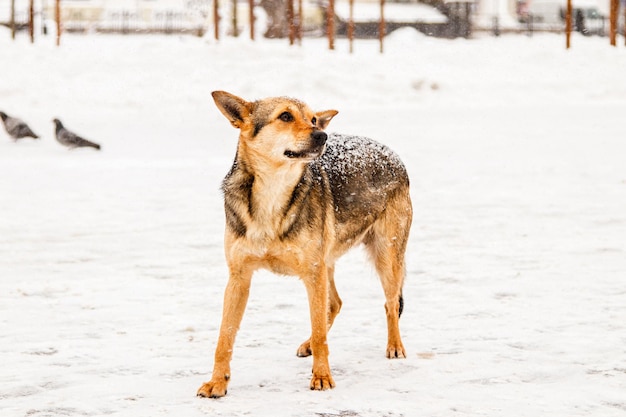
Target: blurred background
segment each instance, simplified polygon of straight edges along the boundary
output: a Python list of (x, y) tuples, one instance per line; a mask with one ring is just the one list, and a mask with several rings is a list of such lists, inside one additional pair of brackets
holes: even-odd
[[(337, 37), (373, 38), (403, 27), (413, 27), (430, 36), (451, 38), (460, 37), (471, 38), (474, 32), (487, 32), (497, 36), (503, 33), (563, 32), (566, 28), (567, 0), (386, 0), (383, 9), (379, 0), (131, 0), (65, 0), (58, 2), (63, 32), (100, 33), (189, 33), (201, 36), (209, 32), (218, 36), (236, 36), (249, 33), (251, 18), (254, 23), (251, 36), (275, 38), (286, 38), (290, 36), (290, 25), (295, 27), (296, 37), (324, 36), (332, 24), (332, 31)], [(11, 27), (16, 31), (29, 31), (29, 22), (33, 22), (33, 36), (51, 34), (56, 30), (56, 0), (0, 0), (0, 24)], [(624, 34), (624, 0), (571, 0), (571, 30), (588, 35), (605, 36), (609, 35), (611, 1), (617, 9), (616, 32)], [(381, 8), (384, 12), (384, 22), (381, 27)]]

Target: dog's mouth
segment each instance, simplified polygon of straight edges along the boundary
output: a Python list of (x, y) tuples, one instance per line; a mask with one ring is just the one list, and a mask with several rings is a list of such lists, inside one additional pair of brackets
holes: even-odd
[(325, 149), (325, 145), (320, 147), (317, 147), (313, 149), (308, 149), (301, 151), (285, 150), (284, 154), (287, 158), (294, 159), (314, 159), (322, 155)]

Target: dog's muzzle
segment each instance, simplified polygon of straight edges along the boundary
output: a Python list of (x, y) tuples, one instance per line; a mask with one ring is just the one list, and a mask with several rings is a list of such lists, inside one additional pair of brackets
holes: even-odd
[(327, 135), (325, 132), (321, 131), (315, 131), (311, 134), (311, 138), (315, 146), (322, 147), (324, 146), (327, 140)]
[(326, 133), (322, 131), (315, 131), (310, 135), (311, 141), (311, 147), (307, 149), (296, 151), (290, 150), (286, 150), (283, 154), (289, 158), (302, 158), (311, 159), (319, 157), (323, 153), (325, 149), (325, 145), (328, 137)]

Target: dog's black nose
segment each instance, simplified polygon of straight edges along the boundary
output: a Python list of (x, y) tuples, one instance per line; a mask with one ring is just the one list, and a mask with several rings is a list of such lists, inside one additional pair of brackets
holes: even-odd
[(319, 146), (320, 147), (324, 145), (327, 139), (327, 135), (325, 132), (321, 131), (316, 131), (311, 134), (311, 137), (315, 146)]

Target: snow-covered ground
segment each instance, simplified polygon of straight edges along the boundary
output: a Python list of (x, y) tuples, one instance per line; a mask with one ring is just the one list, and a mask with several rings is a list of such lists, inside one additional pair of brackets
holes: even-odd
[[(0, 131), (0, 417), (8, 416), (409, 416), (624, 416), (626, 412), (626, 85), (626, 48), (611, 48), (606, 38), (573, 37), (573, 48), (566, 52), (562, 36), (507, 37), (449, 41), (426, 38), (408, 29), (388, 36), (385, 55), (379, 55), (377, 42), (357, 41), (353, 56), (342, 39), (330, 53), (324, 40), (305, 39), (302, 47), (288, 47), (285, 42), (211, 41), (190, 37), (64, 36), (61, 49), (45, 38), (32, 45), (21, 35), (16, 42), (0, 27), (0, 110), (26, 120), (43, 139), (13, 143)], [(310, 332), (305, 291), (299, 280), (258, 272), (235, 349), (228, 396), (219, 400), (195, 398), (197, 388), (210, 377), (227, 275), (221, 242), (224, 225), (219, 184), (233, 159), (237, 133), (215, 107), (209, 93), (220, 88), (250, 99), (282, 94), (301, 98), (317, 109), (339, 109), (328, 130), (370, 136), (393, 147), (403, 158), (411, 176), (415, 215), (410, 243), (401, 327), (408, 359), (385, 360), (386, 330), (382, 290), (362, 251), (356, 249), (340, 261), (335, 277), (344, 305), (328, 338), (336, 389), (312, 393), (308, 388), (312, 361), (295, 357), (295, 350)], [(103, 149), (66, 150), (53, 139), (53, 117), (61, 119), (67, 127), (102, 145)]]

